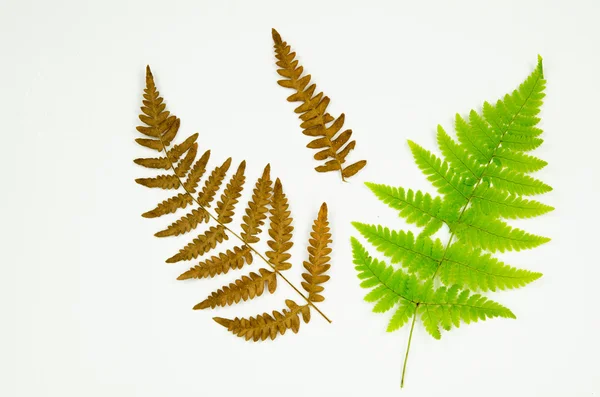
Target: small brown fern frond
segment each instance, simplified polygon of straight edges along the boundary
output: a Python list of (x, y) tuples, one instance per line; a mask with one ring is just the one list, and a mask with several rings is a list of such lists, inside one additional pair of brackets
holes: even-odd
[(147, 168), (160, 169), (164, 169), (169, 170), (171, 167), (171, 161), (166, 157), (160, 157), (158, 158), (143, 158), (135, 159), (134, 162), (139, 165), (143, 166)]
[[(207, 211), (203, 208), (200, 207), (193, 210), (192, 211), (173, 223), (166, 229), (156, 233), (155, 236), (158, 237), (177, 236), (178, 235), (187, 233), (196, 228), (199, 224), (207, 222), (211, 219)], [(190, 194), (186, 194), (187, 196), (191, 198)]]
[(291, 300), (285, 300), (288, 309), (284, 309), (283, 312), (273, 311), (273, 316), (266, 313), (253, 317), (247, 319), (243, 318), (236, 318), (232, 320), (218, 317), (212, 318), (218, 323), (226, 328), (234, 334), (245, 339), (254, 341), (265, 340), (270, 337), (272, 340), (276, 338), (278, 334), (284, 335), (287, 330), (291, 330), (295, 333), (299, 332), (300, 324), (300, 314), (305, 323), (310, 322), (310, 309), (308, 305), (300, 306)]
[(178, 162), (181, 156), (189, 150), (195, 143), (199, 135), (197, 132), (189, 137), (181, 143), (173, 146), (168, 152), (168, 157), (173, 164)]
[(330, 259), (329, 255), (332, 250), (327, 246), (332, 242), (329, 225), (327, 218), (327, 205), (323, 204), (314, 223), (308, 248), (309, 260), (304, 262), (303, 265), (308, 272), (301, 274), (306, 282), (302, 282), (302, 286), (309, 294), (308, 299), (313, 302), (320, 302), (325, 299), (321, 294), (325, 287), (319, 285), (328, 281), (330, 277), (324, 274), (330, 267), (329, 263)]
[(153, 218), (172, 213), (174, 213), (179, 209), (184, 208), (193, 203), (193, 198), (186, 194), (180, 193), (179, 194), (164, 201), (158, 204), (153, 210), (143, 213), (142, 216), (148, 218)]
[[(292, 219), (287, 199), (279, 179), (272, 183), (269, 164), (256, 183), (242, 219), (240, 235), (227, 226), (233, 222), (236, 206), (241, 198), (245, 182), (246, 161), (242, 161), (223, 188), (213, 214), (209, 209), (216, 196), (220, 192), (232, 162), (230, 157), (206, 176), (211, 153), (207, 150), (198, 160), (198, 134), (193, 134), (182, 142), (171, 146), (180, 126), (180, 120), (169, 113), (155, 86), (153, 77), (148, 67), (141, 119), (144, 124), (137, 129), (150, 138), (135, 139), (140, 145), (163, 153), (160, 157), (135, 159), (135, 163), (147, 168), (167, 170), (166, 174), (150, 178), (140, 178), (135, 181), (143, 186), (177, 190), (176, 194), (159, 203), (155, 208), (142, 214), (149, 219), (174, 213), (190, 206), (195, 207), (155, 235), (159, 237), (175, 236), (188, 233), (205, 223), (207, 227), (177, 253), (168, 259), (168, 263), (191, 260), (209, 253), (232, 236), (242, 244), (202, 259), (197, 264), (179, 276), (178, 280), (208, 278), (250, 265), (257, 256), (270, 267), (244, 276), (214, 292), (194, 308), (201, 309), (230, 305), (264, 295), (264, 290), (274, 293), (279, 277), (306, 301), (306, 306), (298, 306), (292, 301), (286, 301), (289, 309), (248, 319), (218, 320), (221, 324), (231, 325), (231, 330), (254, 340), (259, 340), (285, 333), (287, 329), (298, 332), (301, 314), (306, 323), (310, 318), (310, 310), (314, 309), (326, 319), (331, 322), (315, 305), (322, 293), (323, 272), (327, 271), (330, 236), (326, 218), (326, 207), (322, 207), (312, 235), (309, 260), (305, 265), (309, 273), (304, 275), (304, 287), (308, 292), (308, 298), (281, 273), (291, 267), (289, 250), (292, 246)], [(269, 249), (263, 256), (252, 244), (260, 241), (260, 235), (267, 216), (269, 216)]]
[(239, 202), (245, 181), (245, 176), (244, 174), (246, 166), (246, 162), (242, 160), (235, 174), (231, 178), (224, 191), (219, 202), (217, 203), (216, 212), (218, 221), (224, 224), (229, 224), (232, 220), (232, 216), (234, 215), (235, 205)]
[(281, 37), (277, 31), (273, 28), (272, 33), (278, 69), (278, 74), (285, 78), (277, 82), (281, 86), (297, 91), (286, 99), (290, 102), (302, 102), (294, 111), (300, 114), (301, 126), (304, 134), (314, 138), (306, 147), (313, 149), (321, 149), (314, 156), (315, 160), (322, 161), (329, 160), (314, 169), (319, 172), (339, 171), (343, 180), (354, 175), (366, 165), (366, 160), (362, 160), (349, 165), (345, 166), (346, 158), (350, 151), (354, 149), (356, 144), (354, 140), (350, 141), (352, 130), (348, 129), (341, 132), (346, 117), (343, 113), (336, 119), (326, 112), (330, 99), (321, 92), (313, 96), (316, 89), (316, 84), (309, 85), (311, 80), (310, 73), (302, 77), (303, 67), (298, 65), (295, 52), (291, 52), (291, 48)]
[(241, 269), (246, 264), (251, 264), (253, 260), (251, 248), (245, 245), (240, 247), (236, 247), (232, 250), (228, 250), (224, 253), (220, 253), (218, 257), (214, 256), (202, 262), (180, 275), (177, 279), (180, 280), (206, 278), (221, 274), (225, 274), (231, 269)]
[(222, 165), (214, 169), (209, 177), (206, 181), (204, 186), (198, 197), (198, 201), (200, 205), (205, 207), (209, 207), (221, 185), (229, 168), (231, 164), (232, 159), (228, 158)]
[(167, 190), (168, 189), (177, 189), (180, 183), (178, 177), (175, 175), (161, 175), (151, 178), (139, 178), (135, 180), (138, 184), (151, 188), (159, 188)]
[(194, 143), (187, 152), (184, 158), (180, 160), (176, 167), (174, 171), (175, 175), (181, 178), (185, 177), (190, 169), (196, 157), (198, 147), (198, 143)]
[(205, 300), (194, 306), (193, 310), (199, 310), (209, 308), (214, 308), (218, 306), (225, 306), (230, 305), (255, 298), (262, 295), (265, 290), (265, 283), (270, 294), (274, 293), (277, 287), (276, 273), (263, 268), (259, 269), (259, 274), (252, 272), (247, 276), (243, 276), (227, 286), (214, 292)]
[(266, 252), (266, 256), (269, 258), (270, 262), (276, 270), (281, 271), (289, 269), (292, 265), (288, 261), (291, 256), (288, 252), (294, 244), (291, 242), (293, 227), (291, 224), (292, 220), (290, 211), (288, 209), (287, 198), (283, 192), (281, 182), (277, 179), (274, 186), (274, 190), (271, 202), (269, 234), (271, 238), (267, 243), (271, 250)]
[(243, 222), (241, 226), (243, 231), (241, 235), (243, 241), (249, 243), (256, 243), (261, 240), (257, 237), (261, 232), (260, 227), (264, 224), (267, 214), (272, 192), (272, 183), (270, 177), (270, 165), (267, 165), (264, 170), (262, 175), (258, 180), (254, 189), (252, 198), (248, 203), (246, 214), (243, 218)]
[(206, 253), (228, 238), (223, 225), (220, 224), (216, 226), (212, 226), (205, 232), (197, 236), (194, 240), (179, 251), (179, 253), (166, 260), (167, 263), (175, 263), (181, 261), (194, 259)]
[(185, 191), (191, 193), (195, 193), (198, 185), (202, 177), (206, 171), (206, 166), (210, 158), (210, 150), (207, 150), (194, 164), (185, 181), (183, 185)]

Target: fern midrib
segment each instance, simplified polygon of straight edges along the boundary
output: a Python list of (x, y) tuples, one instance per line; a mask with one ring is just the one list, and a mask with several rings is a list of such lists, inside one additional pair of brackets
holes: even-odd
[[(477, 188), (481, 183), (485, 174), (492, 162), (503, 141), (504, 137), (508, 132), (512, 124), (523, 109), (533, 93), (541, 77), (538, 75), (527, 97), (523, 102), (518, 111), (514, 115), (508, 124), (505, 131), (502, 134), (488, 162), (485, 166), (481, 175), (475, 184), (473, 190), (469, 195), (468, 201), (463, 207), (456, 222), (459, 223), (469, 205), (474, 195)], [(451, 243), (456, 233), (452, 231), (445, 249), (443, 256), (438, 265), (436, 270), (430, 280), (434, 280), (446, 257)]]
[[(324, 133), (323, 137), (326, 138), (327, 145), (333, 154), (333, 156), (329, 156), (336, 161), (339, 167), (339, 171), (343, 182), (347, 182), (346, 181), (343, 174), (343, 170), (342, 163), (339, 159), (338, 155), (333, 149), (333, 144), (330, 138), (325, 134), (326, 127), (322, 120), (323, 115), (320, 115), (321, 121), (318, 126), (323, 129)], [(300, 91), (296, 84), (298, 80), (291, 74), (290, 80), (294, 86), (294, 88), (298, 93), (302, 92), (304, 94), (305, 90)], [(293, 72), (294, 70), (292, 69), (290, 64), (287, 60), (286, 56), (284, 55), (282, 60), (285, 64), (288, 71)], [(307, 99), (306, 95), (303, 95), (303, 104), (307, 104), (312, 98)], [(280, 54), (283, 54), (283, 44), (278, 44)], [(302, 78), (302, 76), (299, 77)]]
[[(236, 233), (214, 215), (205, 207), (188, 191), (180, 177), (175, 174), (178, 180), (180, 185), (196, 204), (201, 208), (216, 222), (232, 235), (239, 239), (241, 242), (249, 248), (269, 266), (297, 293), (327, 321), (330, 323), (333, 322), (297, 288), (282, 274), (257, 250), (249, 243), (245, 241)], [(162, 148), (170, 163), (172, 171), (175, 173), (175, 168), (169, 156), (165, 145), (161, 135), (159, 137), (162, 147)]]

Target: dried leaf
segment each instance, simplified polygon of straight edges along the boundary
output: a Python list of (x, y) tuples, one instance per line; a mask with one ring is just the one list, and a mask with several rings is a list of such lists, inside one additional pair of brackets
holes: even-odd
[[(210, 151), (206, 151), (198, 160), (198, 134), (193, 134), (182, 142), (171, 146), (180, 128), (180, 120), (166, 110), (166, 106), (155, 85), (153, 77), (148, 67), (141, 119), (144, 124), (136, 129), (150, 138), (135, 139), (140, 145), (164, 153), (156, 157), (135, 159), (136, 163), (147, 168), (167, 170), (166, 174), (150, 178), (140, 178), (135, 181), (144, 186), (178, 190), (176, 194), (159, 203), (155, 208), (144, 213), (143, 217), (152, 218), (174, 213), (181, 208), (193, 206), (192, 210), (154, 235), (158, 237), (175, 236), (195, 230), (201, 223), (209, 223), (208, 228), (166, 261), (172, 263), (196, 258), (215, 250), (218, 245), (232, 236), (240, 241), (241, 245), (223, 251), (204, 259), (179, 276), (179, 280), (213, 277), (250, 264), (256, 256), (263, 260), (270, 268), (253, 272), (215, 291), (194, 309), (200, 309), (234, 304), (264, 294), (265, 289), (272, 293), (277, 288), (277, 277), (284, 277), (279, 272), (291, 268), (289, 250), (292, 246), (292, 218), (279, 179), (273, 188), (270, 176), (270, 165), (266, 166), (262, 175), (257, 181), (241, 223), (241, 231), (239, 235), (225, 225), (233, 223), (236, 206), (241, 197), (245, 181), (246, 162), (242, 161), (222, 192), (213, 215), (208, 209), (221, 187), (231, 164), (231, 157), (213, 170), (203, 182), (210, 158)], [(318, 285), (323, 282), (321, 257), (327, 253), (321, 248), (309, 247), (309, 252), (314, 252), (307, 263), (316, 263), (304, 277), (304, 285), (309, 285), (311, 299), (303, 295), (287, 278), (283, 278), (306, 302), (306, 306), (298, 306), (292, 301), (286, 301), (288, 309), (273, 313), (273, 317), (266, 314), (250, 320), (234, 320), (216, 319), (222, 324), (229, 324), (254, 340), (273, 338), (279, 333), (283, 334), (288, 328), (297, 333), (300, 323), (300, 315), (308, 323), (312, 307), (328, 321), (330, 321), (315, 305), (322, 287)], [(269, 212), (270, 204), (269, 251), (261, 254), (252, 245), (260, 240), (261, 228)], [(302, 116), (309, 124), (314, 122), (312, 114), (322, 111), (329, 99), (319, 97), (311, 110)], [(258, 324), (255, 331), (241, 330), (246, 322)], [(318, 220), (320, 233), (324, 233), (323, 216), (322, 211)], [(311, 244), (321, 247), (319, 242), (311, 240)], [(330, 119), (329, 115), (320, 117), (323, 121)], [(197, 189), (200, 184), (204, 185), (198, 194)]]
[(326, 149), (320, 151), (314, 156), (315, 160), (323, 161), (330, 159), (325, 165), (315, 167), (316, 172), (340, 171), (343, 180), (353, 175), (365, 166), (366, 160), (354, 164), (363, 164), (359, 167), (353, 166), (343, 167), (347, 154), (355, 147), (355, 140), (346, 145), (353, 133), (349, 128), (336, 136), (343, 126), (346, 116), (342, 114), (336, 119), (326, 112), (330, 99), (321, 92), (313, 96), (316, 87), (315, 83), (310, 85), (311, 75), (302, 76), (304, 67), (298, 65), (295, 52), (291, 52), (291, 48), (281, 37), (277, 31), (273, 28), (272, 33), (278, 69), (277, 73), (285, 79), (277, 81), (280, 86), (295, 90), (295, 93), (288, 97), (288, 101), (303, 103), (295, 109), (295, 113), (300, 113), (301, 125), (304, 134), (315, 138), (307, 144), (307, 148), (318, 149)]
[(265, 269), (259, 269), (260, 275), (253, 272), (247, 276), (243, 276), (239, 279), (225, 287), (214, 292), (202, 302), (194, 306), (194, 310), (200, 310), (208, 308), (214, 308), (218, 306), (223, 306), (230, 305), (251, 299), (262, 295), (265, 289), (265, 283), (267, 286), (267, 290), (271, 293), (275, 292), (277, 286), (276, 273)]
[(321, 207), (317, 218), (314, 223), (308, 249), (309, 259), (303, 263), (304, 268), (308, 271), (302, 275), (305, 281), (301, 283), (303, 287), (309, 294), (308, 299), (313, 302), (320, 302), (325, 299), (320, 293), (325, 289), (320, 285), (329, 280), (329, 276), (324, 274), (330, 267), (329, 263), (330, 259), (329, 255), (332, 251), (328, 244), (332, 243), (329, 225), (327, 218), (327, 206), (324, 202)]
[(290, 211), (288, 209), (287, 198), (283, 192), (281, 183), (278, 178), (275, 183), (273, 195), (271, 200), (270, 221), (270, 227), (268, 232), (271, 238), (267, 243), (271, 250), (267, 251), (266, 255), (276, 270), (280, 271), (290, 269), (292, 264), (286, 261), (292, 256), (287, 252), (294, 245), (291, 241), (293, 228), (291, 225), (292, 220)]

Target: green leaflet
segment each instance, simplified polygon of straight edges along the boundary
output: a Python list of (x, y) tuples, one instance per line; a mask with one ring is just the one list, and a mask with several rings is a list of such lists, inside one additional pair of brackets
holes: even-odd
[[(392, 332), (410, 323), (409, 348), (415, 321), (420, 319), (427, 332), (438, 340), (443, 332), (467, 323), (496, 317), (516, 318), (509, 309), (476, 292), (504, 290), (522, 287), (540, 278), (541, 274), (506, 264), (492, 255), (496, 252), (515, 251), (531, 249), (548, 242), (549, 238), (530, 233), (510, 225), (504, 220), (532, 218), (551, 212), (554, 208), (527, 196), (539, 196), (552, 190), (551, 186), (530, 175), (546, 166), (546, 162), (526, 152), (533, 150), (542, 144), (539, 114), (544, 96), (545, 83), (541, 58), (537, 67), (517, 89), (494, 103), (485, 102), (480, 113), (472, 109), (466, 117), (456, 114), (455, 123), (456, 138), (438, 125), (437, 140), (440, 156), (408, 140), (409, 146), (417, 165), (436, 189), (439, 195), (381, 184), (365, 183), (375, 196), (394, 210), (409, 223), (421, 229), (419, 233), (390, 229), (384, 226), (353, 222), (354, 226), (364, 239), (390, 261), (392, 266), (372, 257), (367, 250), (356, 238), (352, 238), (354, 261), (363, 288), (371, 289), (364, 299), (374, 304), (373, 312), (392, 312), (387, 331)], [(450, 233), (443, 241), (435, 235), (442, 228)]]

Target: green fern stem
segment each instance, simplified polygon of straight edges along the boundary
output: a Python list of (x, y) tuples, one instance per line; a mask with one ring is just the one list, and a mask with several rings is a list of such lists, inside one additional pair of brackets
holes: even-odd
[(413, 316), (408, 342), (404, 360), (402, 373), (401, 380), (401, 388), (403, 388), (408, 358), (409, 353), (413, 334), (414, 326), (416, 321), (419, 305), (419, 303), (417, 303), (415, 308), (415, 312)]
[[(516, 118), (521, 112), (533, 92), (535, 87), (538, 83), (540, 78), (538, 75), (537, 79), (528, 96), (519, 109), (514, 115), (506, 127), (505, 131), (503, 132), (497, 145), (492, 153), (489, 160), (474, 185), (473, 190), (467, 198), (467, 202), (463, 207), (457, 219), (457, 223), (461, 220), (473, 197), (477, 188), (482, 181), (485, 174), (496, 155), (497, 151), (500, 147), (506, 134), (509, 130), (512, 124)], [(444, 250), (444, 253), (434, 273), (431, 278), (433, 281), (446, 258), (447, 253), (455, 235), (455, 231), (452, 231), (447, 244)]]
[(279, 276), (297, 293), (328, 322), (331, 323), (333, 322), (297, 288), (278, 270), (258, 251), (250, 244), (245, 241), (242, 237), (228, 227), (202, 205), (199, 202), (186, 188), (180, 177), (176, 174), (174, 165), (170, 158), (162, 137), (159, 137), (162, 147), (166, 157), (169, 161), (171, 168), (178, 179), (180, 185), (196, 204), (201, 208), (215, 221), (231, 234), (242, 242), (259, 257), (269, 266), (272, 268), (275, 273)]

